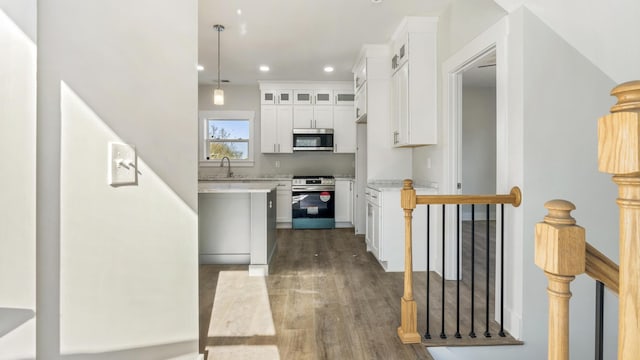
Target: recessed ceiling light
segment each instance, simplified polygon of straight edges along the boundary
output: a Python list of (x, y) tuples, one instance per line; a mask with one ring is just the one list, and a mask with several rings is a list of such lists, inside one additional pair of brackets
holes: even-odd
[(382, 3), (383, 0), (371, 0), (371, 2), (375, 4)]
[(260, 65), (259, 68), (260, 71), (263, 72), (268, 72), (270, 69), (270, 67), (266, 65)]
[(242, 10), (241, 9), (237, 9), (236, 11), (237, 15), (242, 15)]
[(325, 66), (324, 69), (325, 72), (333, 72), (334, 70), (335, 69), (331, 66)]
[(199, 64), (197, 65), (197, 69), (198, 71), (202, 71), (204, 70), (204, 66), (203, 66)]

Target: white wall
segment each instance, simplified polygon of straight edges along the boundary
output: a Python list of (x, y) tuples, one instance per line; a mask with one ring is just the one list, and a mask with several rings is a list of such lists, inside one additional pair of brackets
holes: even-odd
[(462, 170), (461, 176), (463, 185), (462, 189), (464, 194), (486, 194), (495, 193), (496, 186), (496, 87), (473, 87), (464, 85), (464, 73), (463, 75), (462, 106)]
[[(441, 105), (442, 93), (442, 63), (458, 51), (465, 45), (507, 14), (493, 0), (479, 0), (475, 1), (453, 0), (444, 12), (440, 15), (438, 23), (438, 104)], [(443, 122), (443, 109), (439, 105), (438, 114), (438, 121), (439, 143), (434, 146), (419, 147), (413, 150), (413, 178), (420, 182), (435, 182), (446, 188), (442, 183), (444, 171), (444, 150), (447, 145)], [(427, 159), (430, 159), (431, 168), (427, 167)]]
[[(71, 358), (196, 358), (198, 350), (197, 188), (197, 127), (193, 121), (197, 116), (197, 1), (86, 2), (77, 0), (40, 0), (39, 5), (38, 31), (39, 45), (38, 72), (38, 195), (37, 199), (38, 285), (38, 359)], [(136, 186), (112, 187), (107, 184), (107, 149), (109, 141), (122, 141), (137, 146), (139, 181)]]
[[(578, 223), (586, 228), (588, 241), (617, 262), (617, 258), (617, 228), (616, 191), (608, 176), (597, 171), (597, 150), (596, 127), (597, 118), (609, 112), (609, 107), (614, 101), (608, 94), (614, 83), (610, 78), (555, 33), (527, 9), (519, 9), (510, 15), (509, 56), (510, 125), (516, 128), (509, 131), (509, 143), (523, 144), (522, 156), (516, 151), (510, 154), (509, 164), (515, 165), (508, 176), (518, 178), (517, 164), (522, 164), (523, 179), (522, 227), (511, 225), (513, 231), (521, 231), (524, 235), (522, 245), (516, 245), (512, 253), (514, 262), (522, 264), (523, 299), (522, 338), (526, 344), (519, 347), (459, 349), (451, 348), (451, 352), (465, 359), (517, 358), (522, 359), (539, 359), (547, 350), (547, 331), (548, 303), (546, 291), (547, 283), (542, 271), (534, 265), (534, 225), (543, 219), (546, 212), (543, 206), (545, 201), (556, 198), (568, 199), (575, 203), (578, 209), (574, 213)], [(594, 310), (594, 281), (582, 275), (572, 284), (571, 317), (571, 357), (579, 359), (593, 358)], [(608, 295), (605, 334), (605, 358), (616, 358), (616, 335), (617, 309), (615, 297)], [(523, 127), (519, 135), (520, 121)]]
[(36, 22), (36, 1), (4, 0), (0, 2), (0, 48), (2, 52), (0, 59), (0, 152), (4, 154), (2, 175), (0, 179), (0, 250), (0, 359), (35, 358), (35, 351), (36, 267), (35, 240), (35, 150), (36, 108), (36, 60), (37, 50), (35, 42)]
[[(258, 85), (229, 85), (223, 86), (225, 93), (225, 104), (221, 106), (212, 105), (212, 92), (215, 86), (211, 85), (199, 85), (199, 101), (198, 106), (200, 111), (225, 110), (232, 110), (255, 111), (255, 117), (254, 134), (255, 138), (254, 155), (255, 165), (251, 167), (234, 167), (233, 172), (237, 175), (254, 175), (258, 176), (267, 175), (346, 175), (355, 176), (355, 154), (338, 154), (319, 152), (284, 154), (261, 154), (260, 149), (260, 131), (261, 127), (260, 116), (260, 91)], [(219, 167), (216, 162), (213, 167), (201, 166), (199, 172), (201, 177), (224, 174), (227, 170)], [(276, 161), (280, 162), (280, 167), (276, 167)]]
[(577, 0), (529, 0), (524, 3), (528, 9), (537, 16), (562, 38), (574, 47), (584, 56), (617, 83), (640, 79), (640, 46), (637, 46), (640, 29), (640, 23), (637, 18), (640, 13), (640, 2), (636, 0), (615, 0), (590, 2), (587, 7), (583, 1)]

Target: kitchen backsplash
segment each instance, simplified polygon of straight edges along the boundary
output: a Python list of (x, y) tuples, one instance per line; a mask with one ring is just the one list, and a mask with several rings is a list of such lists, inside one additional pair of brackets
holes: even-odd
[[(340, 175), (353, 176), (355, 173), (354, 155), (350, 154), (340, 154), (313, 152), (308, 153), (300, 152), (290, 154), (268, 155), (262, 154), (253, 167), (232, 167), (233, 175), (246, 176), (268, 176), (288, 174), (297, 175)], [(204, 178), (216, 176), (225, 176), (227, 171), (227, 164), (225, 161), (225, 167), (219, 167), (217, 161), (214, 166), (201, 166), (199, 169), (199, 178)]]

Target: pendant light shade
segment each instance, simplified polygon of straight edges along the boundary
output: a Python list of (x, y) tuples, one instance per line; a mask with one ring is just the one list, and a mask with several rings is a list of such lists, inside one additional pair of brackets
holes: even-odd
[(216, 90), (215, 88), (213, 95), (213, 99), (214, 105), (224, 105), (224, 92), (221, 88), (217, 88)]
[(221, 83), (220, 76), (220, 33), (225, 29), (223, 25), (217, 24), (212, 27), (218, 32), (218, 54), (217, 52), (218, 60), (218, 80), (217, 87), (214, 91), (213, 96), (213, 101), (214, 105), (224, 105), (224, 92), (221, 88), (220, 83)]

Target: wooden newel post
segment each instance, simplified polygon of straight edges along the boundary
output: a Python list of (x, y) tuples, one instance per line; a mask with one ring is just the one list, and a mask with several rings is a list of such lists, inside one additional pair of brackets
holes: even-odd
[(619, 189), (617, 202), (619, 207), (619, 250), (620, 254), (619, 285), (618, 359), (636, 359), (640, 353), (640, 205), (640, 81), (633, 81), (619, 85), (610, 92), (619, 99), (611, 109), (611, 114), (601, 117), (598, 122), (598, 156), (599, 170), (613, 175), (613, 181), (617, 184)]
[(404, 285), (404, 293), (401, 299), (401, 325), (397, 331), (400, 339), (404, 344), (421, 343), (421, 337), (417, 330), (417, 305), (413, 298), (412, 263), (412, 213), (416, 206), (416, 192), (412, 185), (412, 180), (404, 180), (401, 192), (401, 206), (404, 210), (405, 224), (405, 252)]
[(571, 296), (570, 283), (577, 275), (585, 272), (586, 244), (584, 228), (576, 225), (576, 222), (569, 213), (576, 208), (572, 203), (562, 200), (552, 200), (545, 203), (548, 213), (543, 222), (536, 224), (535, 235), (535, 264), (543, 270), (548, 279), (549, 315), (548, 360), (569, 360), (569, 301)]

